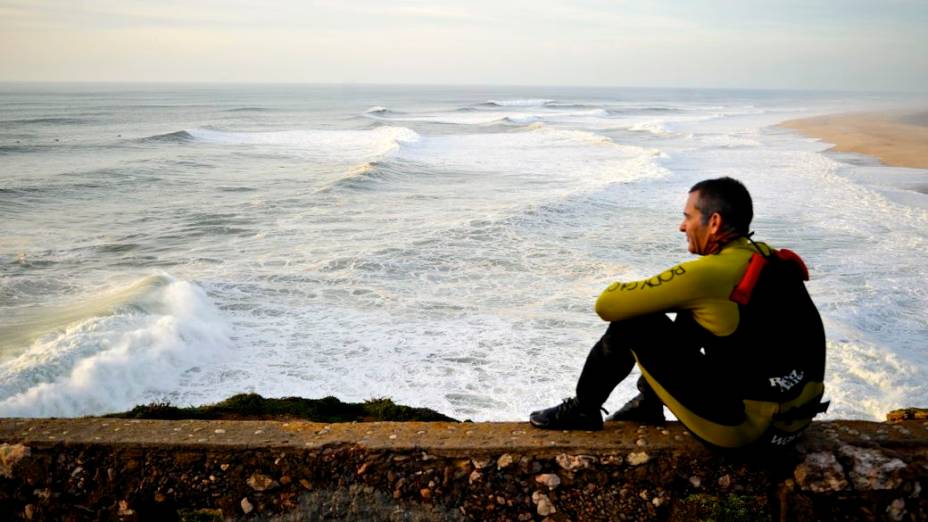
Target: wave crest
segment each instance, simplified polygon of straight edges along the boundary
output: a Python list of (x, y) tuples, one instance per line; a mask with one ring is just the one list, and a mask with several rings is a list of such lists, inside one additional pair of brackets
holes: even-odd
[(169, 143), (187, 143), (195, 140), (194, 136), (189, 131), (184, 130), (150, 136), (139, 139), (140, 142)]
[(35, 417), (92, 415), (127, 409), (141, 402), (161, 400), (181, 386), (184, 373), (219, 356), (230, 344), (229, 329), (202, 288), (190, 283), (163, 274), (144, 278), (115, 292), (92, 297), (87, 303), (79, 303), (74, 308), (74, 320), (39, 338), (24, 353), (0, 366), (0, 416), (22, 416)]
[(235, 131), (227, 131), (203, 128), (197, 128), (143, 138), (142, 142), (188, 143), (192, 142), (222, 145), (250, 145), (276, 147), (283, 147), (296, 154), (309, 154), (313, 156), (338, 161), (357, 161), (365, 157), (378, 156), (390, 153), (404, 144), (416, 142), (420, 139), (419, 134), (409, 128), (393, 126), (380, 126), (372, 129), (360, 130), (300, 130), (255, 132)]
[(479, 105), (493, 107), (529, 107), (542, 106), (555, 102), (555, 100), (538, 98), (531, 98), (527, 99), (494, 100), (491, 100)]

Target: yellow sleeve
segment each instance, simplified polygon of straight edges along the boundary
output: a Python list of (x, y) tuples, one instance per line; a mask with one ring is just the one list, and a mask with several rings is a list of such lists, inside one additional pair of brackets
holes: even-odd
[(624, 283), (616, 282), (609, 286), (598, 298), (595, 307), (596, 312), (604, 321), (616, 321), (642, 315), (660, 312), (672, 312), (693, 307), (694, 301), (704, 297), (711, 288), (711, 279), (700, 264), (701, 259), (677, 265), (648, 279)]

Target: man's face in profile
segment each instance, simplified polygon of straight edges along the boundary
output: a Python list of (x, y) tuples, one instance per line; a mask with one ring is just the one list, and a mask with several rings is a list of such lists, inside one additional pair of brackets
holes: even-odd
[(706, 251), (706, 247), (708, 243), (709, 235), (708, 225), (703, 223), (702, 214), (697, 205), (699, 198), (699, 191), (690, 193), (686, 202), (684, 210), (684, 217), (679, 227), (680, 231), (686, 234), (688, 245), (688, 250), (690, 253), (703, 255)]

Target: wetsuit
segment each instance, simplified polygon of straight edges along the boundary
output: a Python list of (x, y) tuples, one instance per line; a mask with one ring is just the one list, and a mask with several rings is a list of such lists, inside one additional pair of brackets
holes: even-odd
[[(743, 447), (755, 443), (787, 444), (792, 441), (820, 410), (824, 386), (825, 339), (821, 319), (802, 282), (808, 277), (801, 259), (787, 250), (779, 251), (741, 237), (725, 245), (718, 253), (681, 264), (646, 280), (612, 284), (597, 299), (596, 312), (612, 324), (590, 353), (578, 383), (577, 398), (586, 405), (601, 405), (619, 382), (626, 377), (637, 362), (644, 378), (674, 415), (693, 433), (710, 444), (725, 448)], [(676, 312), (673, 322), (664, 312)]]

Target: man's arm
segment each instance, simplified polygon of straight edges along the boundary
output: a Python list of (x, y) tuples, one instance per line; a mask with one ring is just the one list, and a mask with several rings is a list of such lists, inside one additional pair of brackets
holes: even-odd
[(616, 321), (653, 313), (677, 311), (688, 307), (699, 294), (703, 286), (698, 260), (675, 266), (648, 279), (630, 282), (614, 282), (598, 297), (595, 308), (596, 312), (604, 321)]

